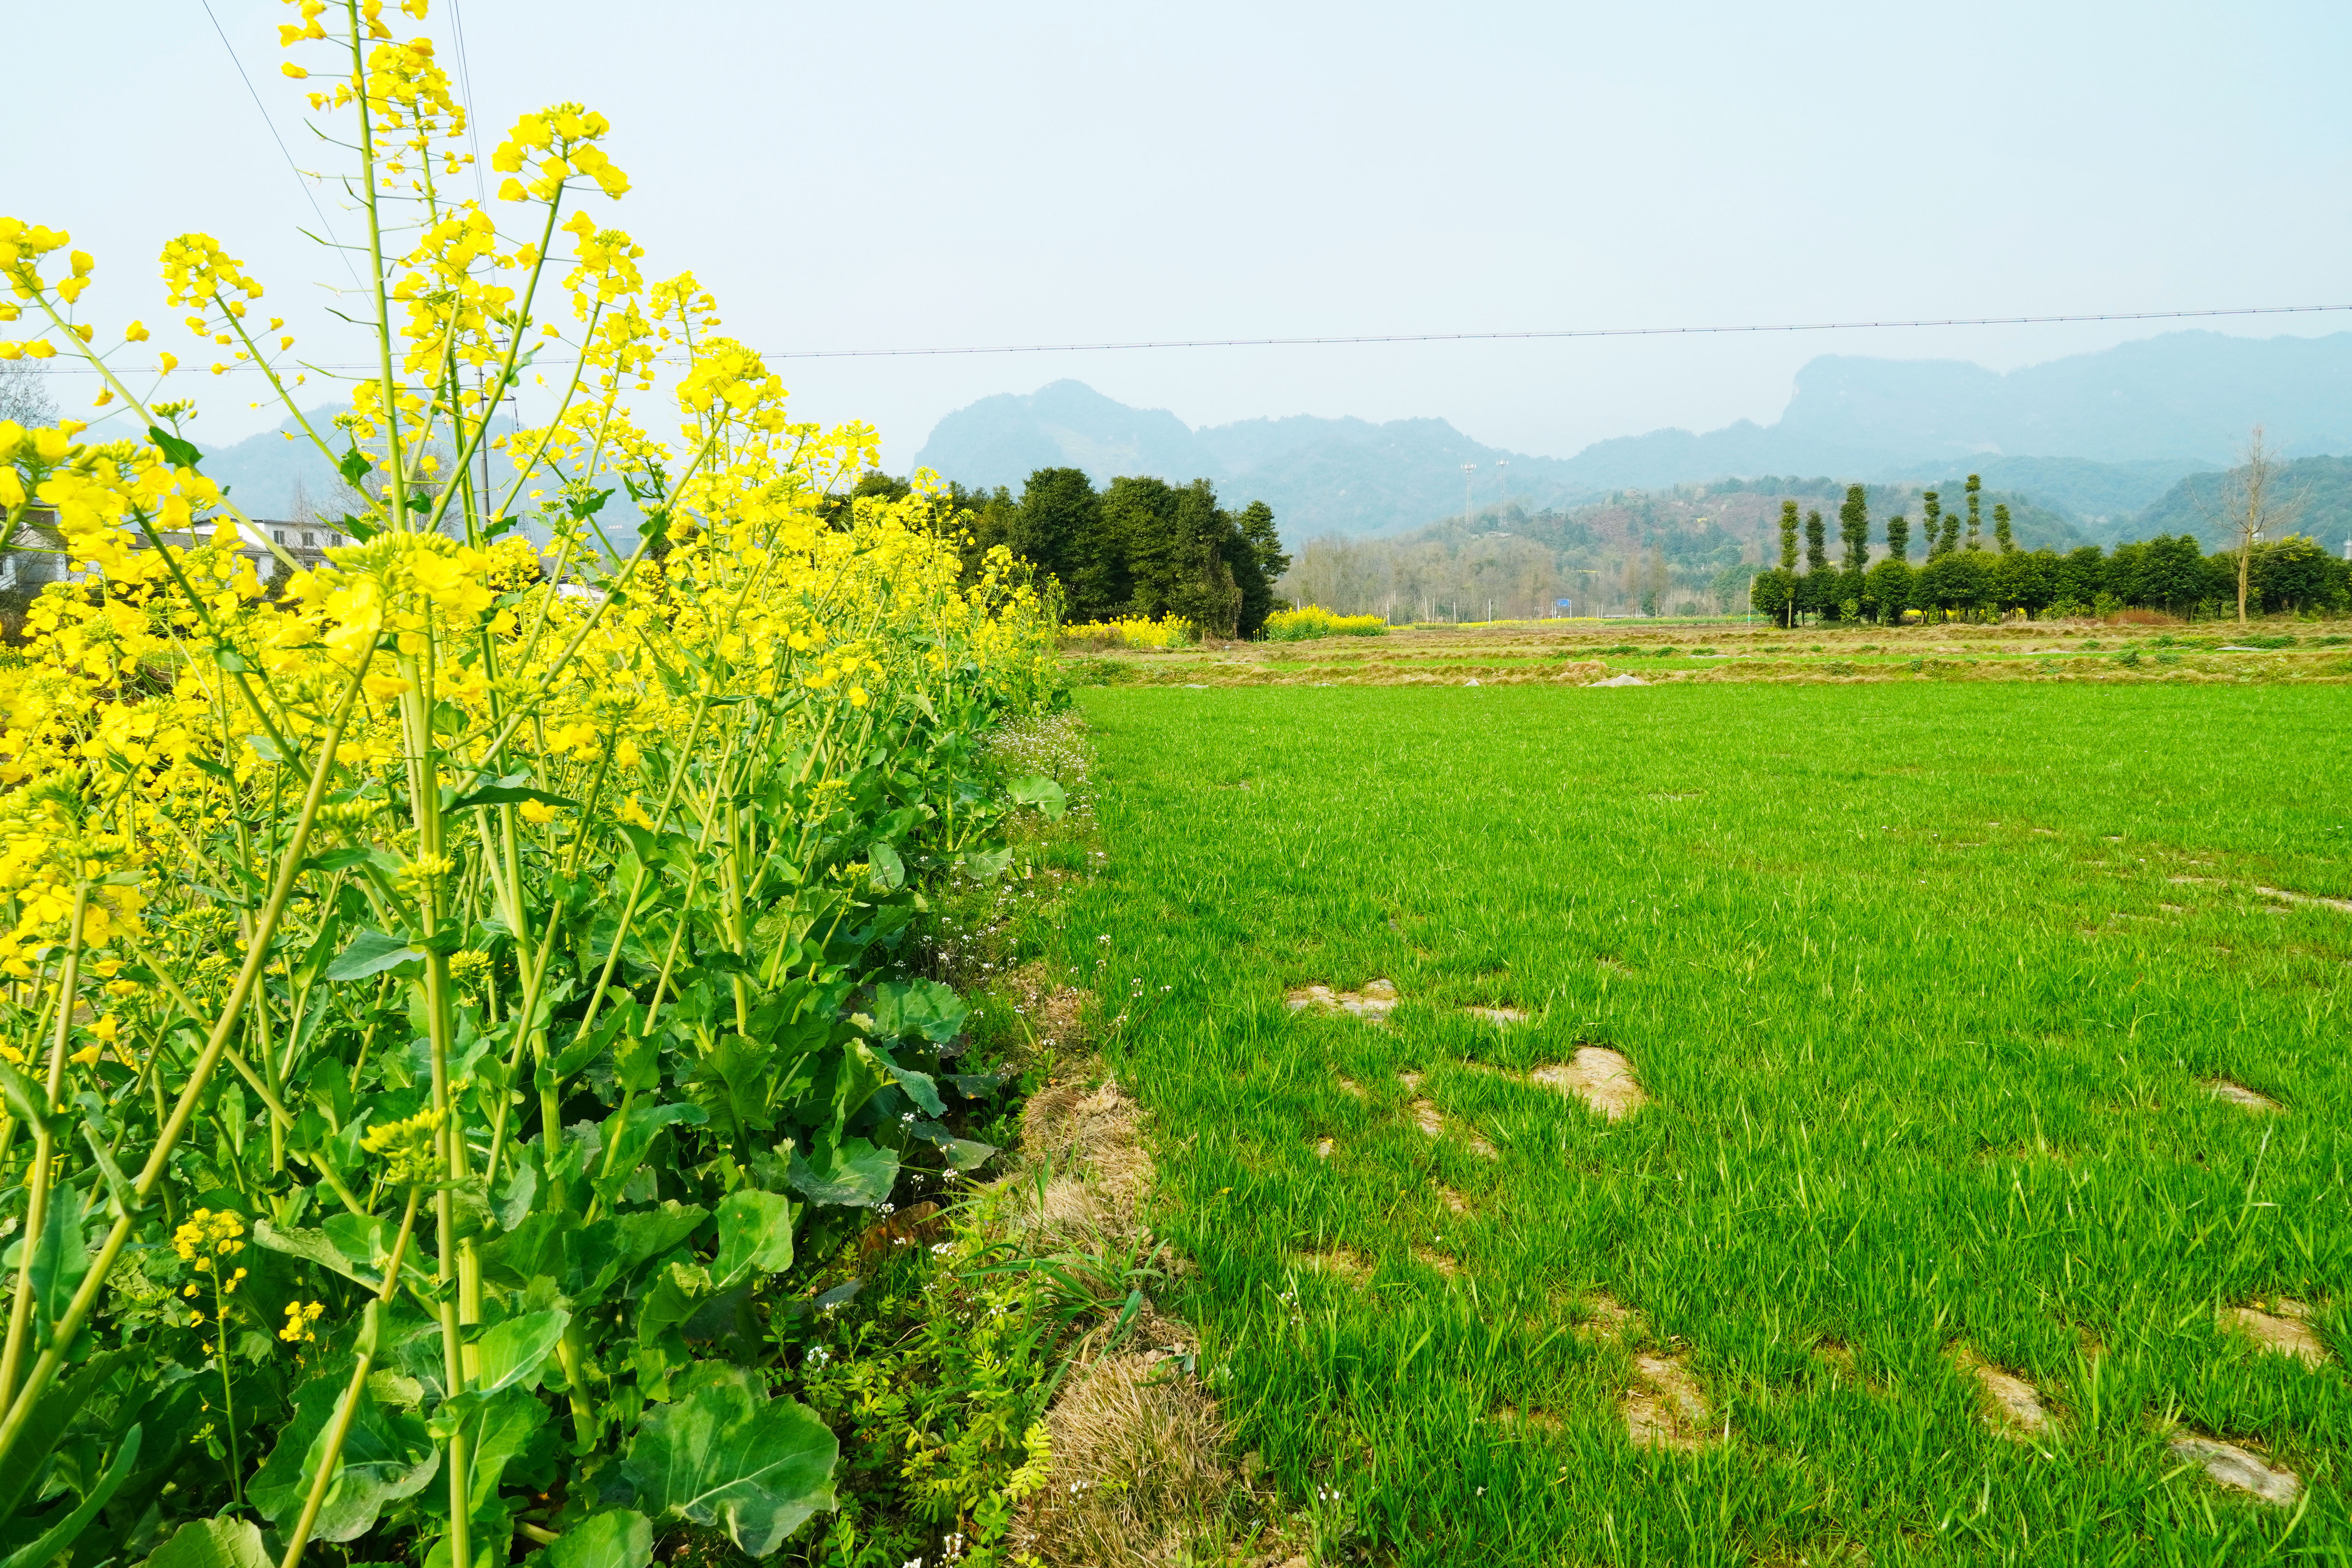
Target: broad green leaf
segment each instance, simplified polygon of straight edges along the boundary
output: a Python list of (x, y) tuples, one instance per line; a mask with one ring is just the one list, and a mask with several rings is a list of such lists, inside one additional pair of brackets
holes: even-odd
[[(374, 459), (358, 449), (355, 443), (337, 463), (337, 469), (349, 486), (356, 490), (375, 467)], [(346, 524), (352, 523), (352, 520), (346, 518)]]
[[(334, 1238), (337, 1221), (346, 1222), (342, 1228), (349, 1233), (358, 1216), (344, 1215), (329, 1217), (326, 1230), (278, 1226), (267, 1218), (257, 1219), (253, 1228), (253, 1240), (263, 1247), (305, 1259), (373, 1289), (381, 1285), (381, 1276), (365, 1270)], [(382, 1221), (372, 1222), (380, 1228)]]
[(484, 1332), (475, 1343), (479, 1364), (469, 1393), (485, 1396), (520, 1384), (538, 1371), (562, 1336), (571, 1316), (560, 1308), (512, 1319)]
[(697, 1100), (740, 1129), (765, 1131), (775, 1124), (770, 1099), (778, 1087), (772, 1065), (777, 1051), (772, 1047), (759, 1045), (742, 1035), (728, 1034), (693, 1067), (690, 1089)]
[(961, 869), (964, 876), (974, 880), (989, 881), (1003, 874), (1009, 867), (1013, 852), (1011, 847), (1005, 846), (991, 850), (968, 853), (962, 858)]
[(357, 1215), (347, 1212), (328, 1215), (320, 1227), (337, 1252), (349, 1262), (380, 1273), (388, 1258), (394, 1227), (381, 1216)]
[(5, 1466), (0, 1466), (0, 1520), (16, 1518), (26, 1487), (44, 1473), (43, 1464), (70, 1422), (81, 1413), (106, 1381), (126, 1363), (136, 1359), (138, 1352), (122, 1350), (101, 1352), (52, 1384), (35, 1407), (19, 1434), (17, 1445)]
[[(383, 1410), (373, 1394), (381, 1372), (368, 1381), (346, 1435), (338, 1468), (313, 1530), (313, 1539), (328, 1542), (349, 1542), (373, 1529), (385, 1506), (421, 1491), (439, 1470), (440, 1456), (422, 1421)], [(349, 1357), (339, 1357), (296, 1392), (293, 1412), (267, 1460), (247, 1484), (247, 1497), (267, 1520), (287, 1527), (299, 1515), (325, 1453), (331, 1419), (349, 1386)]]
[(1067, 807), (1066, 793), (1059, 783), (1041, 775), (1031, 775), (1013, 782), (1007, 792), (1016, 805), (1033, 805), (1050, 820), (1058, 820), (1066, 814)]
[(510, 1387), (486, 1403), (471, 1430), (473, 1463), (471, 1495), (473, 1508), (478, 1515), (490, 1508), (509, 1468), (520, 1462), (523, 1474), (528, 1475), (534, 1458), (543, 1462), (554, 1446), (558, 1436), (546, 1406), (526, 1390)]
[(0, 1561), (0, 1568), (45, 1568), (74, 1542), (121, 1486), (136, 1459), (142, 1445), (142, 1427), (135, 1423), (126, 1431), (110, 1463), (70, 1513), (33, 1542)]
[(195, 445), (163, 429), (160, 426), (151, 425), (147, 431), (149, 437), (163, 454), (168, 464), (174, 468), (194, 468), (202, 461), (203, 453)]
[(41, 1235), (34, 1249), (30, 1264), (30, 1284), (39, 1340), (46, 1343), (57, 1321), (62, 1318), (90, 1267), (81, 1228), (83, 1215), (81, 1194), (68, 1187), (52, 1192)]
[(196, 1519), (182, 1525), (165, 1543), (144, 1560), (144, 1568), (275, 1568), (265, 1551), (259, 1529), (249, 1521), (226, 1518)]
[(0, 1089), (5, 1089), (5, 1102), (10, 1114), (36, 1128), (47, 1123), (50, 1118), (47, 1098), (40, 1089), (11, 1064), (0, 1061)]
[(713, 1268), (716, 1290), (726, 1290), (756, 1272), (773, 1273), (791, 1268), (793, 1258), (793, 1225), (797, 1205), (780, 1194), (746, 1187), (726, 1195), (716, 1207), (719, 1249)]
[[(635, 1175), (650, 1144), (661, 1130), (675, 1123), (701, 1124), (709, 1121), (709, 1113), (700, 1106), (688, 1101), (631, 1108), (614, 1142), (614, 1152), (606, 1173), (595, 1182), (595, 1189), (609, 1203), (616, 1201), (622, 1190)], [(616, 1110), (615, 1121), (624, 1114)]]
[(898, 1067), (886, 1059), (886, 1067), (898, 1086), (918, 1107), (929, 1116), (936, 1117), (945, 1114), (944, 1103), (940, 1098), (935, 1081), (929, 1075)]
[(913, 1136), (938, 1147), (944, 1152), (951, 1166), (960, 1172), (974, 1169), (998, 1152), (995, 1146), (958, 1137), (940, 1123), (919, 1120), (909, 1124), (908, 1130)]
[(364, 978), (413, 961), (422, 960), (425, 954), (404, 939), (370, 929), (362, 929), (325, 970), (325, 980), (340, 983)]
[(590, 1516), (526, 1563), (529, 1568), (646, 1568), (652, 1560), (653, 1536), (649, 1520), (633, 1510), (616, 1510)]
[(835, 1507), (832, 1479), (838, 1457), (838, 1440), (812, 1410), (788, 1398), (761, 1400), (737, 1382), (698, 1386), (684, 1401), (657, 1408), (646, 1417), (621, 1467), (622, 1475), (635, 1487), (638, 1500), (654, 1517), (671, 1516), (707, 1527), (723, 1524), (740, 1549), (755, 1557), (770, 1556), (813, 1512)]
[(894, 890), (904, 886), (907, 874), (902, 858), (889, 843), (877, 839), (868, 846), (866, 853), (869, 868), (869, 879), (876, 888), (885, 890)]
[(635, 1331), (640, 1344), (652, 1345), (667, 1333), (690, 1320), (711, 1296), (711, 1277), (707, 1269), (691, 1262), (673, 1261), (658, 1272), (652, 1286), (641, 1298)]
[(898, 1175), (898, 1159), (895, 1150), (879, 1149), (862, 1137), (851, 1137), (834, 1148), (819, 1151), (815, 1163), (803, 1159), (797, 1148), (793, 1152), (787, 1168), (793, 1186), (818, 1205), (870, 1207), (886, 1201)]
[(454, 812), (480, 806), (532, 802), (575, 810), (579, 805), (576, 800), (534, 787), (529, 782), (530, 775), (525, 773), (497, 779), (453, 798), (445, 809)]
[(963, 1029), (970, 1011), (967, 1004), (950, 988), (936, 981), (919, 979), (902, 982), (884, 982), (877, 986), (870, 1014), (879, 1033), (898, 1038), (921, 1037), (936, 1045), (949, 1045)]

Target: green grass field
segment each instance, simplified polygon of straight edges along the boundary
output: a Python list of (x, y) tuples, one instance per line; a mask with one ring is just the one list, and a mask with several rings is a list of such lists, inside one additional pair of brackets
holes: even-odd
[[(1078, 893), (1055, 942), (1103, 996), (1109, 1062), (1153, 1117), (1165, 1233), (1197, 1266), (1179, 1296), (1235, 1440), (1324, 1517), (1329, 1535), (1396, 1563), (2352, 1563), (2352, 1222), (2346, 992), (2352, 913), (2255, 890), (2352, 897), (2352, 805), (2343, 794), (2344, 698), (2332, 689), (1920, 685), (1897, 686), (1091, 690), (1109, 871)], [(1594, 1044), (1623, 1052), (1652, 1103), (1616, 1122), (1527, 1074)], [(2167, 1446), (2199, 1434), (2241, 1443), (2304, 1481), (2296, 1504), (2270, 1508), (2217, 1485)], [(2285, 1296), (2306, 1303), (2326, 1364), (2258, 1352), (2217, 1314)], [(1387, 1024), (1286, 1006), (1287, 988), (1382, 978), (1404, 998)], [(1998, 1430), (1975, 1364), (2030, 1382), (2050, 1416), (2040, 1433)], [(1665, 1406), (1668, 1444), (1629, 1439), (1627, 1391)], [(2276, 1115), (2216, 1099), (2222, 1078), (2276, 1100)], [(1516, 1006), (1532, 1018), (1498, 1028), (1468, 1006)]]

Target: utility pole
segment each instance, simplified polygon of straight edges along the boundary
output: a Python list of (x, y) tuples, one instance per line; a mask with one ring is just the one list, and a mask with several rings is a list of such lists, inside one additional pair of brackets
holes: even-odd
[(1507, 458), (1497, 459), (1498, 479), (1501, 489), (1501, 503), (1503, 508), (1507, 512), (1508, 502), (1507, 474), (1509, 461)]
[(1471, 462), (1466, 462), (1461, 466), (1465, 478), (1465, 533), (1473, 525), (1474, 496), (1473, 490), (1476, 465)]

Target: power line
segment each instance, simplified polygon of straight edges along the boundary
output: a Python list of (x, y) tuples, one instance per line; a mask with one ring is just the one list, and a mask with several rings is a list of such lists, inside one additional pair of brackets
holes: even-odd
[(1191, 340), (1147, 340), (1035, 344), (776, 351), (762, 356), (774, 360), (963, 355), (1244, 347), (1274, 347), (1793, 332), (1885, 329), (2100, 322), (2323, 312), (2352, 310), (2352, 305), (2295, 305), (2028, 316), (1653, 327), (1581, 328), (1546, 330)]
[(479, 153), (478, 127), (479, 106), (470, 81), (470, 71), (461, 11), (457, 0), (451, 0), (451, 15), (457, 49), (461, 89), (465, 96), (468, 143), (480, 206), (487, 211), (489, 199)]
[(289, 169), (294, 174), (329, 239), (357, 283), (356, 273), (341, 246), (312, 190), (290, 154), (235, 49), (212, 10), (208, 0), (202, 0), (205, 12), (271, 134)]
[[(2316, 304), (2025, 316), (1864, 321), (1692, 326), (1596, 328), (1461, 332), (1186, 340), (1143, 340), (1041, 344), (769, 351), (761, 356), (769, 360), (939, 356), (1244, 347), (1336, 346), (1402, 343), (1583, 339), (1684, 335), (1687, 336), (2131, 321), (2352, 311), (2352, 305)], [(306, 365), (320, 372), (374, 373), (372, 363)], [(59, 364), (22, 367), (55, 374), (77, 374), (79, 366)], [(569, 366), (572, 360), (541, 358), (532, 363), (542, 367)], [(230, 363), (232, 374), (257, 367)]]

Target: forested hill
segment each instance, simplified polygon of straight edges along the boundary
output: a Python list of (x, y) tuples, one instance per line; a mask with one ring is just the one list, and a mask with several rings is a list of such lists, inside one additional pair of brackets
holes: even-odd
[[(2273, 504), (2277, 508), (2270, 534), (2305, 534), (2331, 552), (2340, 553), (2352, 537), (2352, 458), (2325, 456), (2301, 458), (2284, 464), (2276, 476)], [(2152, 538), (2161, 534), (2192, 534), (2209, 550), (2227, 547), (2235, 542), (2225, 517), (2224, 492), (2229, 475), (2217, 471), (2188, 476), (2132, 521), (2120, 537)]]
[(2110, 536), (2189, 474), (2222, 468), (2252, 425), (2265, 425), (2273, 446), (2289, 455), (2352, 450), (2352, 334), (2261, 340), (2188, 331), (2001, 373), (1959, 362), (1822, 356), (1803, 367), (1781, 418), (1768, 426), (1743, 422), (1714, 431), (1664, 430), (1598, 442), (1568, 458), (1529, 456), (1482, 445), (1439, 418), (1371, 422), (1302, 416), (1193, 428), (1168, 411), (1130, 408), (1074, 380), (982, 400), (942, 419), (916, 461), (970, 485), (1016, 487), (1037, 468), (1075, 466), (1102, 483), (1118, 476), (1154, 476), (1180, 484), (1197, 477), (1265, 499), (1283, 519), (1286, 538), (1389, 536), (1465, 513), (1465, 463), (1472, 466), (1471, 509), (1515, 503), (1529, 512), (1593, 501), (1626, 489), (1659, 489), (1735, 476), (1818, 474), (1924, 488), (1973, 470), (1990, 487), (2029, 495)]
[[(1591, 495), (1560, 459), (1528, 457), (1476, 443), (1440, 418), (1411, 419), (1376, 425), (1360, 419), (1294, 416), (1193, 429), (1169, 411), (1131, 408), (1076, 381), (1064, 380), (1025, 395), (1003, 395), (984, 399), (942, 419), (914, 461), (970, 487), (1019, 489), (1034, 470), (1063, 467), (1083, 469), (1098, 486), (1120, 477), (1155, 477), (1178, 485), (1198, 479), (1263, 499), (1281, 516), (1286, 537), (1361, 536), (1412, 528), (1465, 510), (1465, 489), (1477, 503), (1497, 503), (1506, 492), (1532, 507), (1564, 504)], [(1465, 487), (1464, 464), (1473, 464), (1475, 478)]]

